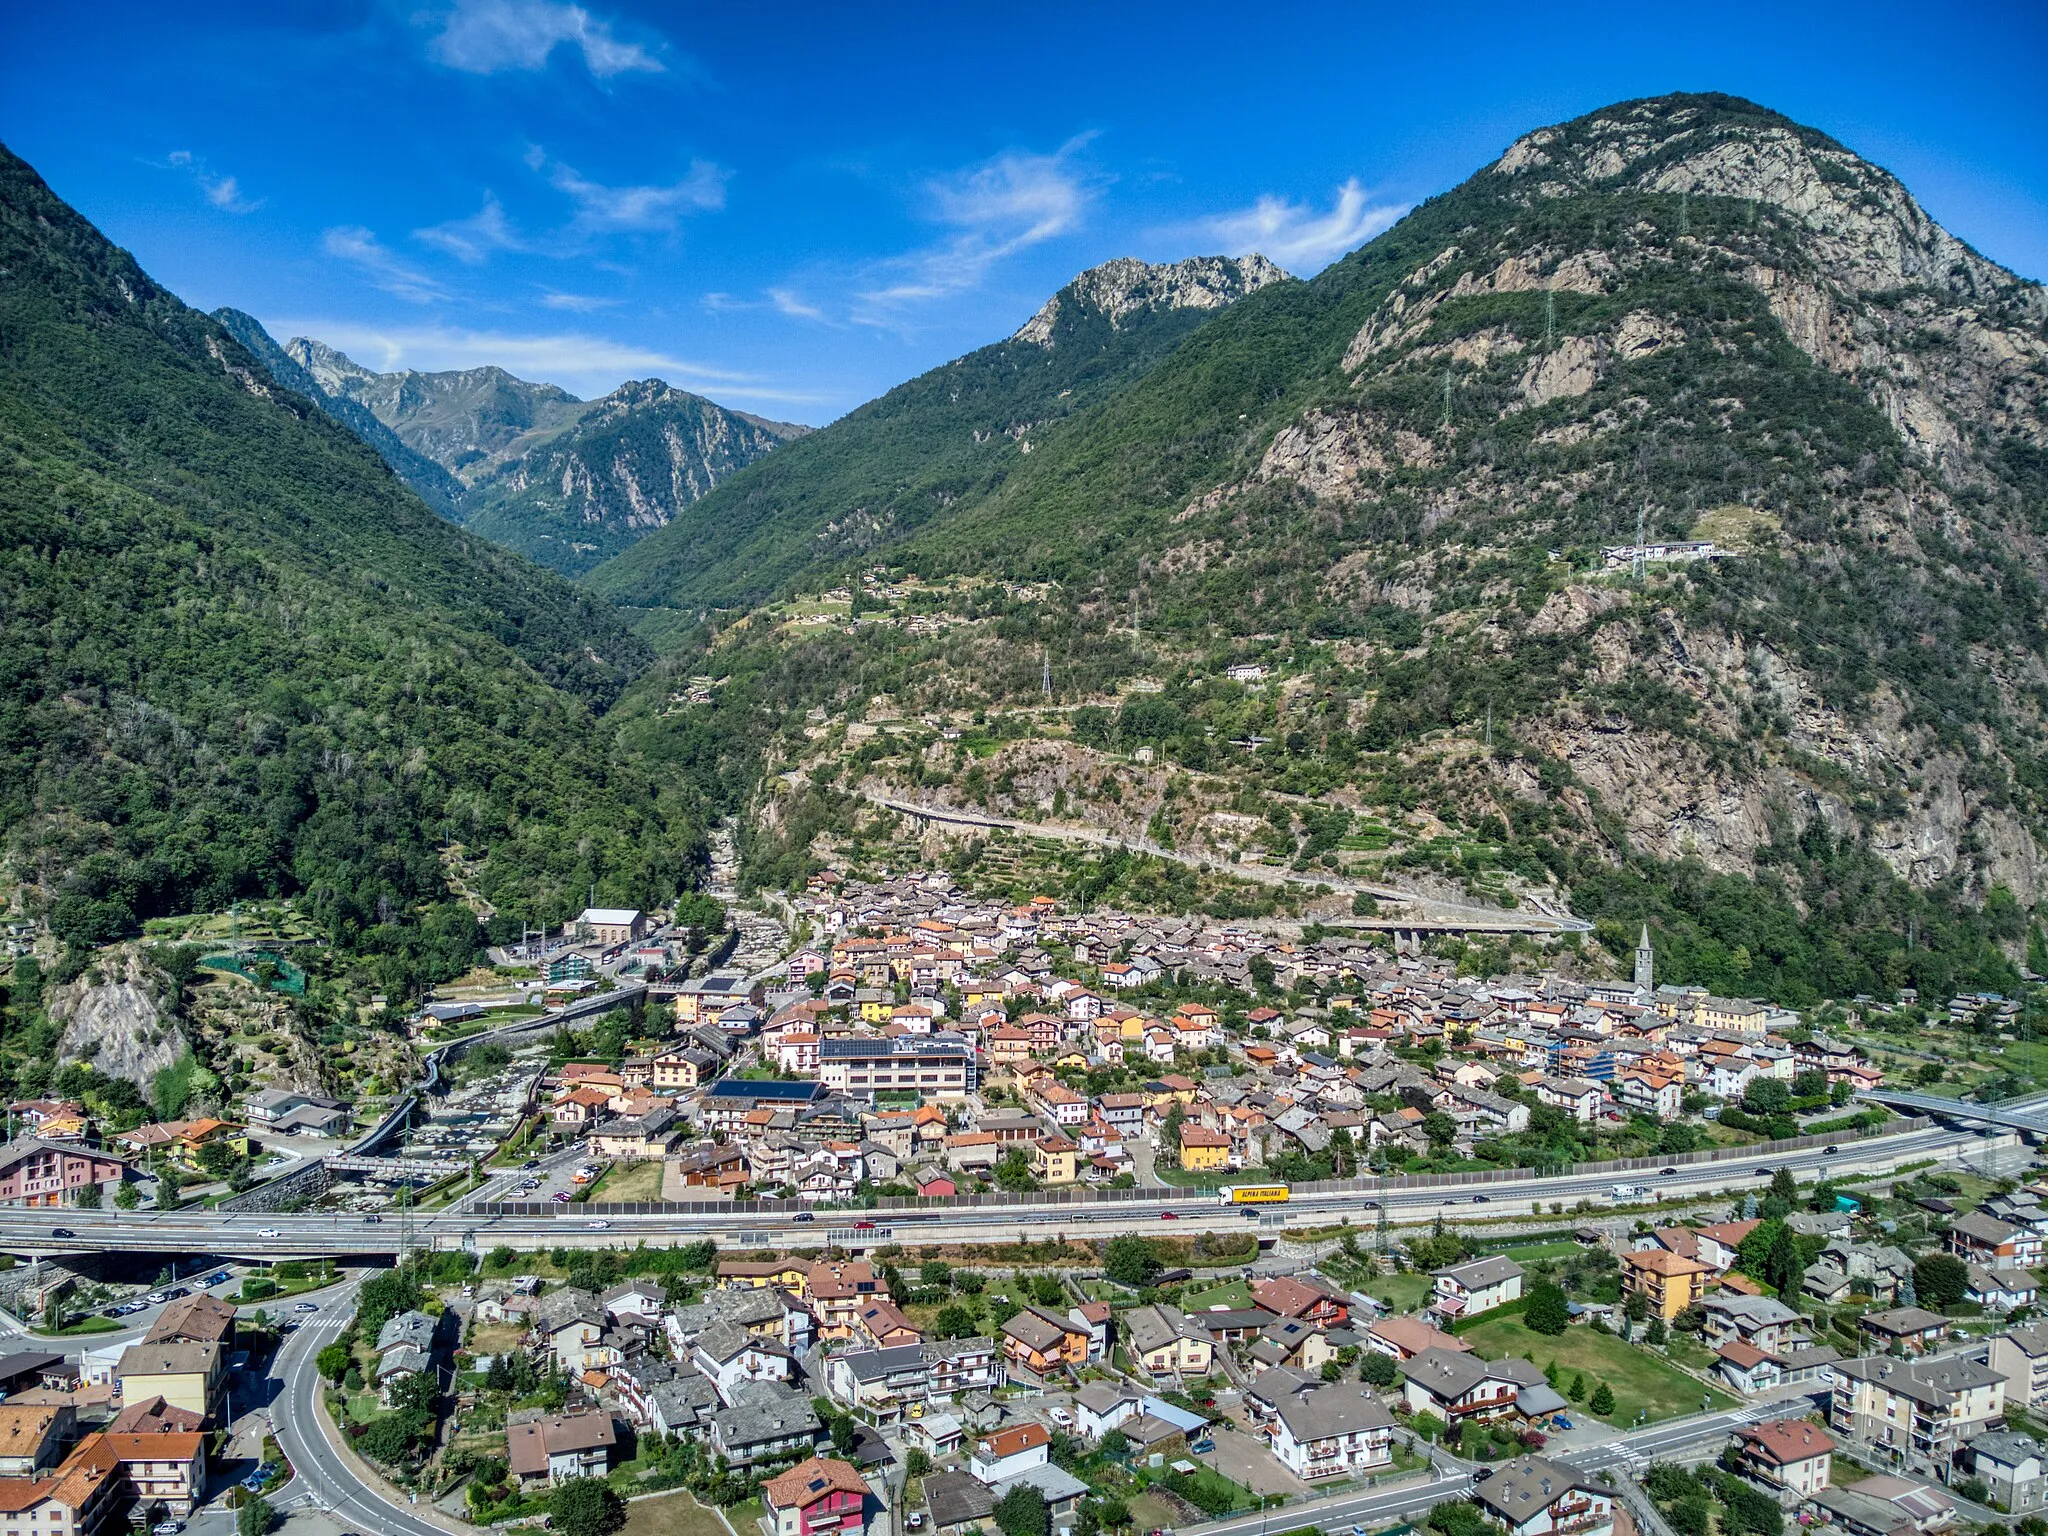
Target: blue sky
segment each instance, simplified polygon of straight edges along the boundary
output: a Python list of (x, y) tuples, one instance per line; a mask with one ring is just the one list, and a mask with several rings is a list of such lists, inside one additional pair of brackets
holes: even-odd
[(1625, 98), (1678, 89), (1725, 89), (1819, 127), (1899, 174), (1939, 221), (2024, 276), (2048, 277), (2048, 8), (2039, 5), (1662, 7), (1403, 6), (682, 6), (548, 0), (416, 0), (164, 5), (111, 0), (102, 5), (12, 5), (0, 25), (0, 137), (189, 303), (249, 309), (278, 335), (315, 334), (376, 368), (500, 365), (590, 395), (648, 375), (766, 414), (819, 424), (913, 374), (1010, 332), (1075, 271), (1117, 255), (1158, 259), (1256, 248), (1305, 276), (1496, 156), (1520, 132)]

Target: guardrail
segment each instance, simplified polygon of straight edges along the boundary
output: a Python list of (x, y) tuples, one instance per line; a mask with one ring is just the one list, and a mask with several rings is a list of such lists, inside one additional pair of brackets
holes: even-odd
[[(915, 1213), (941, 1210), (1113, 1206), (1124, 1204), (1174, 1204), (1215, 1198), (1214, 1189), (1131, 1188), (1127, 1189), (1069, 1189), (1023, 1193), (995, 1192), (934, 1198), (896, 1196), (878, 1197), (872, 1207), (836, 1207), (826, 1211), (804, 1200), (714, 1200), (663, 1202), (495, 1202), (476, 1205), (474, 1214), (506, 1217), (680, 1215), (790, 1215), (807, 1211), (833, 1219), (871, 1213), (878, 1219), (891, 1215), (915, 1218)], [(1637, 1158), (1570, 1165), (1558, 1177), (1585, 1177), (1668, 1167), (1692, 1168), (1752, 1162), (1817, 1146), (1900, 1135), (1926, 1129), (1932, 1122), (1925, 1117), (1915, 1117), (1853, 1133), (1815, 1135), (1659, 1158)], [(1516, 1182), (1541, 1176), (1537, 1169), (1513, 1168), (1426, 1175), (1310, 1182), (1291, 1185), (1294, 1196), (1397, 1193)]]

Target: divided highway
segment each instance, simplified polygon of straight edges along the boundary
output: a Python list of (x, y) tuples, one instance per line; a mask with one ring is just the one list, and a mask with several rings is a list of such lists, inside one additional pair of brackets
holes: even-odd
[[(1888, 1173), (1907, 1163), (1952, 1159), (1967, 1149), (1990, 1150), (2015, 1138), (1928, 1127), (1841, 1144), (1833, 1156), (1820, 1147), (1675, 1165), (1673, 1174), (1572, 1174), (1473, 1184), (1448, 1180), (1419, 1188), (1302, 1193), (1283, 1207), (1225, 1208), (1212, 1192), (1156, 1190), (1129, 1200), (985, 1207), (937, 1204), (907, 1210), (818, 1212), (722, 1210), (600, 1217), (574, 1205), (548, 1215), (501, 1215), (465, 1208), (419, 1214), (411, 1224), (418, 1247), (588, 1247), (710, 1239), (728, 1247), (823, 1247), (830, 1232), (842, 1246), (1015, 1240), (1018, 1235), (1103, 1238), (1174, 1221), (1173, 1231), (1242, 1230), (1254, 1219), (1297, 1227), (1377, 1225), (1382, 1204), (1390, 1222), (1530, 1215), (1561, 1202), (1567, 1214), (1579, 1200), (1603, 1200), (1618, 1179), (1650, 1183), (1660, 1198), (1677, 1199), (1758, 1187), (1758, 1168), (1788, 1167), (1800, 1180)], [(403, 1244), (404, 1225), (392, 1215), (375, 1224), (339, 1215), (14, 1208), (0, 1209), (0, 1249), (29, 1256), (109, 1250), (263, 1259), (394, 1254)]]

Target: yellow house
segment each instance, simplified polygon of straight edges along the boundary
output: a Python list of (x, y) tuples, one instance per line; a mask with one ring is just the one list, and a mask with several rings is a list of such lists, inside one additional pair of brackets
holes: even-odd
[(792, 1259), (761, 1261), (732, 1259), (719, 1261), (716, 1274), (719, 1289), (777, 1288), (802, 1296), (808, 1277), (808, 1265)]
[(248, 1157), (250, 1147), (249, 1134), (246, 1126), (214, 1118), (200, 1118), (185, 1124), (178, 1133), (172, 1147), (173, 1155), (186, 1164), (196, 1166), (200, 1152), (205, 1146), (215, 1143), (225, 1144), (237, 1157)]
[(1225, 1170), (1229, 1167), (1230, 1141), (1226, 1136), (1199, 1126), (1183, 1125), (1180, 1131), (1180, 1166), (1185, 1171), (1208, 1172)]
[(892, 994), (877, 991), (876, 995), (862, 997), (859, 1001), (859, 1017), (865, 1022), (880, 1025), (888, 1022), (896, 1005)]
[(1078, 1148), (1073, 1141), (1061, 1135), (1049, 1135), (1038, 1138), (1033, 1148), (1031, 1164), (1033, 1174), (1043, 1186), (1071, 1184), (1078, 1178), (1077, 1158)]
[(154, 1344), (145, 1342), (131, 1345), (124, 1351), (115, 1369), (122, 1400), (132, 1405), (160, 1395), (167, 1404), (190, 1412), (210, 1422), (226, 1377), (223, 1347), (217, 1342), (168, 1341)]
[(1703, 1295), (1716, 1271), (1709, 1265), (1660, 1248), (1621, 1254), (1625, 1292), (1646, 1296), (1652, 1312), (1668, 1321)]

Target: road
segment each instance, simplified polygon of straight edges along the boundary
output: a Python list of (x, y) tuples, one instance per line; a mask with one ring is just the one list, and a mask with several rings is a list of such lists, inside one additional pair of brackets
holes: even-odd
[[(812, 1213), (800, 1222), (798, 1209), (729, 1209), (714, 1204), (644, 1215), (608, 1214), (601, 1228), (583, 1206), (551, 1207), (541, 1214), (502, 1215), (464, 1208), (419, 1214), (411, 1224), (416, 1245), (435, 1247), (583, 1247), (707, 1238), (727, 1247), (815, 1246), (828, 1230), (843, 1232), (842, 1246), (1011, 1240), (1019, 1234), (1104, 1238), (1137, 1229), (1154, 1230), (1172, 1212), (1176, 1233), (1246, 1230), (1247, 1212), (1223, 1206), (1212, 1194), (1152, 1189), (1126, 1200), (987, 1206), (936, 1204), (901, 1210)], [(1405, 1188), (1366, 1187), (1300, 1194), (1281, 1211), (1287, 1227), (1369, 1226), (1378, 1219), (1376, 1203), (1396, 1222), (1445, 1217), (1510, 1218), (1588, 1200), (1602, 1204), (1616, 1180), (1651, 1181), (1664, 1199), (1694, 1198), (1759, 1187), (1758, 1167), (1786, 1167), (1803, 1180), (1889, 1172), (1908, 1162), (1955, 1160), (1967, 1151), (2011, 1142), (2010, 1135), (1987, 1142), (1968, 1131), (1925, 1128), (1841, 1143), (1834, 1157), (1817, 1147), (1761, 1158), (1750, 1152), (1698, 1162), (1674, 1161), (1674, 1173), (1574, 1174), (1474, 1183), (1455, 1175)], [(0, 1249), (22, 1254), (103, 1251), (203, 1254), (256, 1259), (392, 1254), (402, 1246), (405, 1224), (389, 1217), (377, 1224), (337, 1219), (331, 1214), (264, 1214), (203, 1211), (38, 1210), (0, 1207)]]
[(1411, 922), (1398, 919), (1349, 925), (1393, 930), (1410, 928), (1552, 934), (1593, 931), (1591, 923), (1573, 916), (1523, 912), (1447, 901), (1400, 888), (1323, 872), (1308, 873), (1187, 853), (1142, 838), (1116, 834), (1091, 827), (1036, 822), (898, 799), (864, 788), (857, 792), (872, 803), (912, 818), (1110, 848), (1125, 848), (1191, 867), (1212, 869), (1261, 884), (1323, 885), (1334, 891), (1365, 894), (1415, 907), (1417, 915)]
[(320, 1426), (318, 1398), (321, 1383), (314, 1363), (319, 1350), (339, 1336), (354, 1309), (354, 1285), (325, 1299), (320, 1315), (286, 1338), (274, 1357), (269, 1377), (276, 1386), (270, 1415), (274, 1432), (295, 1474), (273, 1500), (281, 1506), (303, 1496), (334, 1515), (343, 1525), (388, 1536), (448, 1536), (448, 1529), (424, 1518), (408, 1507), (386, 1499), (356, 1471), (349, 1457), (332, 1445)]
[[(1432, 1467), (1432, 1480), (1289, 1505), (1268, 1511), (1184, 1528), (1180, 1536), (1263, 1536), (1313, 1526), (1329, 1532), (1360, 1525), (1367, 1529), (1469, 1494), (1475, 1484), (1469, 1466), (1446, 1457), (1458, 1470)], [(1804, 1415), (1815, 1407), (1810, 1395), (1797, 1394), (1728, 1411), (1695, 1415), (1658, 1423), (1583, 1450), (1546, 1451), (1551, 1459), (1592, 1475), (1622, 1471), (1702, 1443), (1719, 1444), (1739, 1425), (1791, 1414)]]

